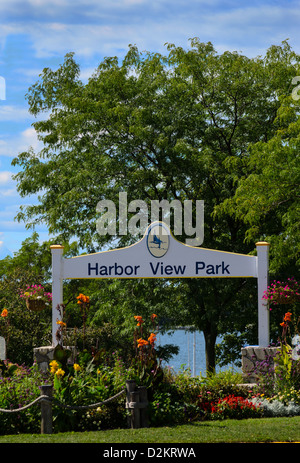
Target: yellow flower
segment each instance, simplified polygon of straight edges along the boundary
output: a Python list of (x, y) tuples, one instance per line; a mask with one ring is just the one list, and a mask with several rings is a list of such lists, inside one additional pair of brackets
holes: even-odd
[(54, 360), (50, 362), (50, 368), (51, 366), (50, 371), (51, 373), (55, 373), (58, 370), (59, 366), (58, 362)]
[(81, 368), (80, 365), (75, 363), (73, 366), (74, 370), (76, 371), (80, 371)]
[(63, 371), (60, 367), (55, 373), (55, 375), (59, 378), (63, 376), (64, 376), (65, 373), (64, 370)]

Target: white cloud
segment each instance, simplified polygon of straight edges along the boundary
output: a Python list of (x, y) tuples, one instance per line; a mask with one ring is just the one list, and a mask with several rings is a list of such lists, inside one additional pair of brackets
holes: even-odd
[(2, 185), (9, 183), (11, 180), (12, 172), (6, 171), (0, 171), (0, 186), (4, 186)]
[(1, 104), (0, 107), (0, 121), (10, 121), (17, 122), (24, 121), (30, 119), (34, 119), (30, 115), (27, 109), (23, 107), (11, 105), (5, 105)]
[[(12, 200), (15, 204), (16, 199), (19, 198), (18, 192), (17, 192), (16, 188), (16, 184), (14, 180), (12, 178), (13, 172), (7, 171), (0, 171), (0, 202), (1, 206), (5, 205), (7, 206)], [(4, 211), (0, 211), (0, 217), (3, 212)]]
[(24, 143), (33, 147), (33, 148), (37, 148), (39, 143), (37, 136), (37, 132), (36, 131), (33, 127), (29, 127), (22, 132), (21, 135), (22, 140), (24, 140)]
[(12, 220), (0, 220), (0, 224), (1, 230), (5, 231), (3, 232), (12, 231), (16, 231), (20, 230), (20, 231), (25, 229), (25, 227), (23, 223)]
[(8, 136), (4, 136), (0, 141), (0, 156), (16, 157), (20, 153), (26, 151), (31, 147), (36, 151), (39, 151), (42, 147), (42, 143), (38, 140), (36, 131), (33, 127), (29, 127), (20, 133), (12, 137)]
[(16, 197), (18, 194), (16, 189), (15, 188), (11, 188), (9, 189), (1, 191), (0, 189), (0, 198), (1, 196), (6, 197)]
[(197, 36), (203, 41), (210, 41), (226, 49), (242, 50), (249, 49), (255, 55), (255, 50), (260, 50), (288, 37), (298, 42), (299, 12), (299, 2), (244, 1), (240, 2), (229, 0), (225, 1), (191, 0), (187, 3), (182, 0), (176, 2), (169, 0), (154, 0), (150, 2), (145, 0), (91, 0), (85, 1), (57, 0), (49, 2), (45, 0), (28, 0), (23, 2), (12, 0), (7, 4), (0, 2), (0, 17), (5, 24), (5, 31), (0, 32), (0, 37), (11, 32), (14, 24), (16, 34), (21, 32), (31, 37), (37, 57), (63, 56), (66, 52), (73, 51), (80, 56), (87, 57), (94, 55), (114, 55), (122, 51), (126, 51), (129, 43), (136, 43), (140, 49), (163, 51), (165, 42), (172, 42), (177, 45), (188, 46), (188, 38)]

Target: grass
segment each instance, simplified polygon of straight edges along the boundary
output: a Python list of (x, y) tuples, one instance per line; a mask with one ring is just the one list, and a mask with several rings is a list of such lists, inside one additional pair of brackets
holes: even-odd
[(0, 436), (0, 443), (18, 444), (29, 443), (42, 443), (46, 444), (55, 443), (61, 443), (68, 444), (77, 443), (118, 444), (139, 443), (147, 444), (184, 443), (259, 443), (282, 442), (300, 442), (300, 416), (294, 417), (263, 418), (239, 420), (210, 421), (196, 422), (192, 424), (179, 426), (158, 428), (128, 429), (119, 429), (89, 432), (74, 432), (51, 434), (52, 435), (29, 434), (12, 435)]

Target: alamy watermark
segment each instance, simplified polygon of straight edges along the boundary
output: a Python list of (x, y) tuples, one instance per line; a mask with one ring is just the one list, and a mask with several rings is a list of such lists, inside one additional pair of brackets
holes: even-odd
[[(97, 232), (101, 235), (119, 236), (129, 234), (136, 236), (144, 234), (150, 222), (163, 221), (172, 231), (174, 235), (180, 236), (184, 235), (193, 238), (186, 238), (186, 244), (193, 246), (199, 246), (203, 243), (204, 237), (204, 200), (196, 200), (194, 205), (192, 200), (186, 200), (182, 202), (178, 200), (173, 200), (170, 202), (167, 200), (150, 200), (150, 212), (146, 202), (139, 199), (128, 202), (126, 192), (119, 192), (118, 208), (112, 200), (103, 200), (99, 201), (96, 207), (96, 211), (101, 214), (96, 223)], [(130, 214), (130, 218), (128, 220), (128, 214)]]
[(0, 76), (0, 100), (6, 100), (6, 83), (4, 77)]
[(292, 85), (295, 85), (297, 86), (292, 90), (292, 99), (296, 101), (298, 101), (300, 98), (300, 94), (298, 94), (298, 90), (299, 92), (300, 90), (300, 76), (294, 76), (292, 80)]

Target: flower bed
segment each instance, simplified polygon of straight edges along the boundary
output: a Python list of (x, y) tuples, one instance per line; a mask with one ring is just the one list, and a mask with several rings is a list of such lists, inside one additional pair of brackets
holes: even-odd
[[(272, 416), (289, 416), (300, 415), (300, 391), (295, 389), (288, 394), (275, 394), (271, 397), (263, 396), (256, 387), (249, 389), (239, 385), (240, 375), (229, 371), (213, 375), (208, 378), (192, 377), (189, 370), (182, 370), (176, 374), (164, 368), (164, 379), (149, 398), (149, 414), (150, 426), (162, 426), (189, 423), (194, 421), (256, 418)], [(0, 366), (0, 408), (14, 409), (28, 404), (40, 395), (39, 385), (46, 384), (54, 384), (54, 398), (60, 403), (67, 405), (87, 405), (100, 402), (111, 397), (123, 389), (127, 378), (138, 380), (133, 367), (129, 368), (115, 352), (113, 365), (97, 365), (92, 362), (78, 363), (64, 367), (57, 361), (52, 362), (48, 372), (43, 375), (35, 366), (28, 368), (4, 362)], [(125, 408), (125, 397), (121, 396), (104, 406), (85, 410), (68, 410), (53, 403), (54, 432), (97, 430), (122, 427), (127, 428), (127, 412)], [(2, 434), (17, 433), (40, 433), (40, 412), (37, 404), (19, 413), (8, 414), (0, 412), (0, 429)]]
[[(127, 427), (127, 411), (125, 407), (125, 397), (120, 396), (115, 400), (98, 408), (77, 410), (63, 407), (60, 404), (73, 406), (88, 405), (102, 402), (123, 390), (127, 379), (132, 379), (139, 385), (147, 386), (149, 405), (149, 418), (150, 426), (162, 426), (187, 423), (198, 420), (213, 420), (259, 418), (263, 416), (292, 416), (300, 414), (300, 362), (297, 346), (291, 349), (285, 340), (292, 321), (292, 312), (288, 311), (283, 318), (282, 326), (283, 332), (279, 352), (274, 359), (270, 374), (266, 374), (266, 360), (261, 371), (258, 363), (257, 368), (258, 383), (250, 389), (242, 386), (242, 374), (235, 373), (230, 370), (205, 377), (192, 377), (189, 369), (182, 369), (179, 373), (175, 373), (170, 369), (162, 367), (156, 351), (155, 343), (159, 324), (155, 313), (146, 319), (139, 315), (135, 317), (133, 356), (125, 359), (117, 352), (89, 352), (85, 349), (78, 355), (74, 363), (69, 363), (68, 350), (59, 344), (48, 370), (43, 374), (35, 365), (29, 368), (6, 361), (0, 362), (0, 408), (9, 410), (23, 407), (40, 395), (39, 385), (53, 384), (53, 395), (55, 400), (53, 404), (54, 431), (84, 431), (123, 427)], [(40, 412), (38, 406), (32, 406), (19, 413), (10, 414), (0, 413), (0, 432), (4, 434), (15, 433), (40, 432)], [(90, 302), (88, 297), (80, 294), (78, 300), (85, 325), (86, 318)], [(58, 323), (57, 340), (61, 341), (66, 330), (66, 323), (61, 319)], [(7, 318), (6, 312), (2, 311), (3, 320)], [(63, 306), (60, 310), (63, 317)]]

